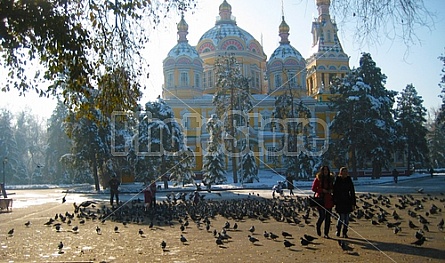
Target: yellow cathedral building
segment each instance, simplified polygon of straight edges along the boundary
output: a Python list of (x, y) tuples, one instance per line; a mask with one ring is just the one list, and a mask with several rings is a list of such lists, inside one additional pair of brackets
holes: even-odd
[[(248, 116), (248, 127), (236, 127), (253, 138), (255, 142), (254, 150), (259, 169), (281, 168), (283, 159), (274, 157), (279, 133), (272, 130), (268, 124), (273, 112), (276, 98), (285, 92), (290, 90), (296, 99), (301, 100), (311, 113), (310, 126), (311, 149), (302, 149), (309, 155), (321, 155), (327, 148), (329, 141), (328, 125), (336, 114), (328, 108), (330, 93), (329, 84), (334, 76), (343, 77), (349, 70), (349, 58), (343, 49), (337, 35), (337, 26), (330, 16), (330, 0), (316, 0), (318, 15), (312, 23), (312, 55), (308, 58), (303, 58), (299, 51), (292, 46), (289, 40), (290, 29), (283, 14), (281, 25), (277, 25), (280, 38), (276, 48), (268, 59), (261, 44), (252, 35), (237, 25), (231, 5), (224, 0), (219, 7), (219, 14), (213, 27), (203, 34), (195, 46), (190, 45), (187, 40), (188, 26), (183, 16), (177, 26), (178, 42), (169, 52), (163, 63), (164, 80), (162, 97), (175, 113), (175, 118), (179, 119), (184, 128), (187, 146), (195, 153), (195, 171), (202, 170), (202, 162), (209, 136), (205, 128), (207, 120), (215, 113), (215, 107), (211, 101), (216, 89), (215, 62), (217, 58), (230, 54), (236, 58), (243, 76), (248, 77), (253, 106)], [(226, 167), (231, 168), (232, 158), (226, 157)]]

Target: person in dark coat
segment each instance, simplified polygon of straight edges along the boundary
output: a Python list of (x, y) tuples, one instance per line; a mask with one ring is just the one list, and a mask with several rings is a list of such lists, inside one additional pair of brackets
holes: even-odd
[(336, 227), (336, 236), (339, 237), (343, 227), (343, 238), (348, 238), (347, 231), (348, 233), (349, 217), (350, 213), (355, 209), (356, 205), (355, 188), (352, 180), (348, 173), (348, 169), (345, 167), (341, 167), (338, 175), (336, 178), (334, 185), (333, 197), (336, 211), (339, 215)]
[(109, 180), (110, 194), (110, 202), (111, 206), (113, 206), (114, 196), (116, 199), (116, 204), (119, 205), (119, 192), (120, 180), (117, 179), (116, 175), (113, 175), (111, 179)]
[(316, 225), (317, 235), (321, 236), (321, 226), (324, 220), (324, 238), (329, 238), (329, 234), (331, 219), (332, 209), (334, 206), (333, 197), (332, 199), (334, 177), (332, 175), (328, 166), (322, 166), (320, 170), (317, 174), (312, 184), (311, 190), (314, 192), (316, 197), (323, 197), (323, 206), (319, 206), (317, 207), (319, 215)]
[(289, 191), (289, 195), (293, 196), (294, 195), (293, 188), (294, 190), (293, 178), (291, 174), (289, 173), (288, 172), (286, 179), (287, 183), (287, 187)]

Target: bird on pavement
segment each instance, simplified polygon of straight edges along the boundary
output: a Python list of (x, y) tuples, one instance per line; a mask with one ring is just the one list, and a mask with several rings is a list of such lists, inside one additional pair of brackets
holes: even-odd
[(164, 251), (166, 247), (166, 245), (167, 245), (165, 241), (163, 240), (161, 243), (161, 247)]
[(253, 234), (255, 231), (255, 227), (253, 225), (249, 228), (249, 232), (251, 232)]
[(74, 226), (72, 229), (73, 232), (77, 233), (78, 231), (78, 226)]
[(235, 222), (233, 226), (233, 229), (236, 230), (238, 229), (238, 224)]
[(260, 241), (258, 239), (250, 235), (248, 235), (248, 239), (253, 245), (254, 243)]
[(409, 226), (411, 229), (418, 228), (418, 226), (416, 226), (410, 219), (409, 222)]
[(290, 248), (289, 247), (295, 246), (295, 244), (290, 242), (291, 241), (285, 240), (284, 239), (283, 243), (286, 248)]
[(264, 231), (263, 236), (267, 239), (269, 239), (270, 235), (267, 231)]
[(62, 198), (62, 204), (66, 202), (66, 197), (68, 192), (66, 192), (66, 193)]
[(29, 227), (31, 224), (30, 220), (29, 222), (28, 220), (25, 224), (26, 227)]
[(117, 226), (114, 227), (114, 232), (117, 233), (119, 232), (119, 227)]
[(98, 226), (96, 226), (96, 232), (99, 236), (101, 233), (101, 228)]
[(410, 244), (412, 244), (418, 246), (420, 246), (424, 244), (424, 242), (426, 239), (427, 238), (423, 237), (419, 239), (418, 239), (415, 241)]
[(292, 237), (292, 234), (289, 233), (285, 231), (282, 231), (282, 236), (285, 238)]
[(13, 228), (8, 231), (8, 235), (11, 236), (14, 234), (14, 228)]
[(59, 253), (61, 253), (64, 246), (63, 242), (61, 240), (60, 243), (58, 245)]
[(217, 242), (215, 243), (219, 246), (223, 245), (223, 243), (222, 239), (218, 237), (215, 242)]
[(276, 240), (279, 236), (271, 232), (269, 232), (269, 235), (272, 240)]
[(316, 239), (317, 239), (317, 238), (307, 234), (304, 234), (304, 238), (308, 241), (311, 242)]
[(180, 241), (184, 244), (189, 241), (181, 234), (180, 237)]
[(302, 237), (300, 237), (300, 241), (301, 245), (306, 246), (310, 244), (310, 242)]

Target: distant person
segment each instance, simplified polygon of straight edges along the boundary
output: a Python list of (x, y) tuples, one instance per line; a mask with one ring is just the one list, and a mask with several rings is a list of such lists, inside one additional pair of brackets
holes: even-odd
[(338, 175), (335, 180), (333, 191), (333, 198), (335, 206), (336, 211), (339, 215), (336, 226), (336, 236), (339, 237), (342, 229), (343, 228), (342, 234), (343, 238), (348, 238), (347, 231), (348, 233), (349, 217), (351, 212), (355, 209), (356, 205), (355, 188), (352, 180), (348, 173), (348, 169), (345, 167), (341, 167)]
[(316, 176), (312, 184), (312, 190), (315, 194), (316, 197), (323, 197), (324, 201), (322, 205), (317, 207), (319, 215), (316, 223), (316, 227), (317, 235), (321, 237), (321, 226), (324, 221), (324, 238), (329, 238), (329, 234), (331, 219), (332, 209), (334, 205), (332, 194), (333, 192), (333, 183), (334, 179), (332, 175), (328, 166), (322, 166)]
[(289, 191), (289, 195), (293, 196), (294, 195), (293, 188), (294, 190), (293, 178), (291, 174), (289, 173), (288, 173), (286, 178), (287, 186), (287, 187)]
[(398, 181), (398, 177), (399, 173), (395, 167), (392, 172), (394, 183), (396, 183), (397, 185)]
[(198, 191), (195, 191), (194, 193), (193, 200), (193, 204), (196, 206), (200, 201), (200, 195)]
[(151, 205), (152, 207), (156, 207), (156, 194), (157, 190), (156, 181), (155, 181), (150, 184), (151, 195), (152, 193)]
[(116, 204), (119, 205), (119, 192), (120, 180), (118, 180), (116, 175), (114, 173), (113, 175), (109, 181), (110, 193), (110, 203), (112, 207), (113, 205), (114, 197), (116, 200)]
[(434, 169), (431, 167), (429, 170), (431, 177), (433, 177), (434, 173)]
[(149, 185), (143, 190), (144, 194), (144, 198), (145, 210), (147, 210), (152, 204), (152, 200), (153, 196), (150, 185)]

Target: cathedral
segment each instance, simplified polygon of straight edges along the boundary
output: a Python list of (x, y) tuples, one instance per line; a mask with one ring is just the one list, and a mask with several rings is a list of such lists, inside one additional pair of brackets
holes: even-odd
[[(344, 77), (349, 70), (349, 59), (342, 47), (337, 34), (337, 26), (330, 15), (330, 0), (316, 0), (318, 15), (312, 23), (312, 54), (307, 58), (302, 57), (299, 51), (292, 46), (289, 40), (290, 29), (283, 15), (281, 24), (277, 25), (280, 40), (276, 48), (268, 59), (261, 44), (250, 34), (238, 25), (232, 13), (232, 6), (225, 0), (219, 5), (219, 14), (213, 27), (203, 34), (196, 45), (192, 46), (187, 40), (188, 26), (183, 16), (177, 26), (178, 42), (169, 52), (163, 63), (164, 80), (162, 97), (175, 113), (175, 118), (179, 119), (184, 129), (186, 143), (195, 155), (195, 171), (201, 171), (203, 157), (209, 137), (205, 129), (207, 120), (216, 112), (212, 100), (216, 88), (215, 63), (218, 58), (230, 54), (235, 57), (240, 66), (242, 75), (249, 78), (249, 86), (254, 107), (249, 113), (247, 127), (237, 127), (253, 138), (255, 142), (254, 151), (259, 169), (280, 168), (284, 159), (275, 157), (279, 134), (267, 127), (272, 114), (277, 97), (290, 90), (296, 99), (301, 101), (311, 111), (311, 119), (307, 121), (311, 128), (311, 149), (301, 149), (304, 153), (314, 156), (322, 154), (327, 148), (329, 141), (329, 124), (335, 115), (328, 107), (330, 94), (329, 85), (334, 77)], [(226, 157), (226, 167), (231, 167), (232, 158)]]

